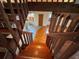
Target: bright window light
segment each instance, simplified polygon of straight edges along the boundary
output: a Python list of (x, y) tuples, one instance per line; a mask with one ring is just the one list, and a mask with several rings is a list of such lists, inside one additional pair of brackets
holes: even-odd
[(68, 2), (68, 0), (64, 0), (64, 2)]
[(31, 0), (34, 2), (36, 2), (36, 0)]
[[(14, 0), (11, 0), (12, 3), (14, 3)], [(2, 1), (7, 2), (7, 0), (4, 0)]]
[(63, 2), (63, 0), (58, 0), (58, 2)]
[(2, 0), (5, 2), (7, 2), (7, 0)]
[(53, 2), (57, 2), (57, 0), (53, 0)]
[(48, 2), (52, 2), (52, 0), (48, 0)]
[(43, 0), (43, 2), (46, 2), (46, 0)]
[(18, 3), (21, 1), (17, 0)]
[(74, 0), (69, 0), (69, 2), (74, 2)]
[(39, 2), (41, 2), (41, 0), (36, 0)]
[(28, 0), (28, 2), (31, 2), (31, 0)]
[(12, 3), (14, 3), (14, 0), (11, 0)]

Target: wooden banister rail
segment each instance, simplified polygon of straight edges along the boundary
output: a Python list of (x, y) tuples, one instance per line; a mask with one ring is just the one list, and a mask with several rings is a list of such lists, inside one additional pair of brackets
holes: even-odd
[[(70, 55), (71, 56), (72, 53), (75, 53), (79, 49), (79, 33), (78, 32), (67, 32), (67, 33), (51, 33), (51, 34), (47, 35), (47, 40), (46, 40), (46, 43), (52, 53), (52, 56), (54, 56), (56, 58), (58, 55), (60, 55), (60, 57), (57, 57), (61, 59), (61, 57), (62, 57), (62, 59), (63, 59), (64, 57), (61, 56), (64, 55), (68, 53), (66, 52), (65, 51), (68, 51), (68, 49), (70, 49), (69, 52), (71, 52), (67, 55), (69, 57), (68, 55)], [(61, 43), (58, 43), (57, 40), (61, 39)], [(70, 41), (70, 45), (66, 45), (69, 44)], [(58, 48), (57, 46), (59, 46)], [(68, 46), (68, 48), (66, 48)], [(66, 48), (66, 50), (64, 50)], [(61, 51), (60, 53), (59, 51)], [(63, 52), (64, 54), (62, 54)], [(67, 42), (68, 41), (68, 43)], [(62, 44), (64, 44), (62, 45)], [(63, 47), (65, 47), (63, 48)], [(63, 42), (63, 43), (62, 43)], [(59, 45), (58, 44), (59, 44)], [(64, 45), (65, 44), (65, 45)], [(72, 48), (71, 47), (72, 47)], [(64, 50), (64, 51), (63, 51)], [(72, 51), (73, 50), (73, 51)], [(59, 54), (58, 54), (59, 53)]]
[[(32, 33), (24, 32), (22, 31), (23, 29), (26, 18), (25, 14), (26, 16), (27, 14), (28, 13), (24, 13), (25, 9), (27, 10), (28, 12), (27, 8), (25, 8), (26, 6), (25, 5), (23, 6), (24, 5), (20, 2), (19, 4), (17, 1), (18, 0), (14, 0), (14, 3), (11, 3), (11, 0), (7, 0), (7, 3), (2, 3), (0, 0), (0, 13), (1, 17), (0, 18), (0, 32), (3, 36), (0, 35), (0, 43), (1, 41), (0, 46), (6, 48), (7, 48), (14, 58), (17, 53), (18, 55), (17, 51), (21, 52), (19, 51), (21, 51), (21, 47), (25, 46), (26, 48), (26, 45), (30, 44), (32, 41)], [(12, 38), (9, 36), (11, 33)], [(7, 36), (11, 38), (9, 38), (5, 37)], [(22, 44), (22, 46), (19, 45)], [(23, 39), (22, 37), (23, 34)]]
[(0, 1), (0, 4), (1, 10), (3, 17), (4, 22), (5, 21), (8, 28), (10, 32), (10, 34), (11, 32), (14, 38), (14, 40), (18, 47), (19, 49), (18, 43), (17, 45), (16, 38), (18, 37), (16, 37), (14, 32), (11, 27), (9, 20), (9, 19), (6, 14), (2, 5)]
[(17, 8), (16, 8), (18, 16), (19, 16), (20, 25), (23, 30), (24, 23), (22, 22), (24, 22), (22, 17), (19, 5), (17, 1), (18, 0), (14, 0), (15, 2), (15, 4)]
[(26, 17), (23, 6), (22, 1), (23, 0), (18, 0), (20, 1), (21, 12), (22, 12), (23, 21), (25, 24)]
[(78, 51), (79, 47), (79, 34), (78, 30), (79, 30), (78, 26), (79, 22), (79, 16), (78, 18), (79, 15), (78, 14), (66, 13), (60, 13), (60, 15), (58, 16), (55, 15), (54, 17), (54, 15), (52, 16), (50, 25), (49, 30), (49, 34), (47, 36), (47, 42), (46, 40), (47, 45), (52, 53), (53, 56), (54, 54), (55, 59), (67, 59), (77, 51)]
[(22, 32), (22, 34), (24, 38), (25, 44), (28, 45), (32, 42), (33, 38), (32, 37), (32, 33), (30, 32)]
[[(26, 19), (26, 17), (24, 17), (25, 15), (23, 7), (20, 8), (20, 6), (24, 6), (22, 4), (18, 4), (16, 0), (13, 5), (10, 0), (7, 0), (7, 7), (6, 4), (0, 2), (0, 9), (1, 7), (0, 11), (0, 15), (2, 15), (2, 19), (0, 16), (0, 21), (1, 19), (0, 23), (4, 26), (2, 27), (4, 28), (0, 27), (0, 33), (5, 34), (11, 34), (13, 38), (11, 38), (11, 41), (8, 42), (9, 45), (10, 43), (9, 49), (11, 46), (12, 49), (10, 50), (16, 50), (12, 53), (16, 53), (17, 49), (18, 49), (20, 53), (21, 49), (21, 46), (20, 48), (19, 41), (23, 42), (22, 43), (22, 45), (26, 44), (26, 41), (24, 44), (23, 39), (21, 36), (23, 33), (24, 37), (24, 38), (29, 37), (27, 43), (29, 40), (29, 45), (30, 43), (32, 39), (31, 40), (32, 36), (33, 35), (27, 34), (27, 36), (25, 36), (25, 35), (22, 31), (20, 34), (20, 30), (21, 32), (24, 26), (24, 23)], [(16, 26), (16, 28), (12, 28), (12, 24), (15, 24)], [(16, 18), (17, 14), (20, 20), (17, 20)], [(16, 9), (12, 6), (16, 5), (17, 8)], [(5, 38), (7, 41), (10, 40), (9, 38)], [(11, 45), (11, 44), (16, 45), (16, 47), (12, 46)], [(7, 46), (8, 46), (7, 43), (4, 42)], [(7, 28), (4, 27), (5, 25), (6, 27)], [(6, 45), (5, 48), (7, 48)], [(5, 10), (5, 8), (6, 8), (6, 9)], [(5, 23), (5, 24), (4, 25), (4, 23)], [(0, 35), (0, 37), (1, 37), (1, 36)], [(5, 35), (5, 37), (6, 37), (6, 36)], [(26, 39), (25, 38), (25, 40), (26, 40)], [(13, 42), (14, 42), (14, 43), (13, 44)]]
[(63, 33), (51, 33), (47, 36), (49, 36), (53, 38), (58, 38), (59, 40), (59, 38), (68, 40), (75, 41), (79, 41), (79, 32), (67, 32)]

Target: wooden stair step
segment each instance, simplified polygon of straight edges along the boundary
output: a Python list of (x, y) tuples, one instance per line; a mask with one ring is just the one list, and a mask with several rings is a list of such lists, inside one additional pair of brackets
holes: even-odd
[(23, 56), (17, 56), (16, 59), (45, 59), (43, 58), (35, 57), (31, 57)]

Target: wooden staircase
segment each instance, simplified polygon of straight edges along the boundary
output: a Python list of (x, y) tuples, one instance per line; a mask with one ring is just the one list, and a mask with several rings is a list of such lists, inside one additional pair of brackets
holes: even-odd
[(19, 55), (19, 56), (16, 57), (16, 59), (20, 58), (21, 56), (21, 58), (30, 59), (52, 59), (51, 53), (50, 52), (46, 44), (46, 36), (45, 31), (46, 33), (46, 27), (42, 27), (44, 28), (41, 28), (37, 31), (33, 42), (22, 51)]
[(73, 13), (54, 13), (56, 14), (52, 14), (51, 22), (50, 25), (49, 30), (49, 34), (47, 36), (47, 45), (49, 48), (52, 54), (52, 57), (53, 55), (55, 59), (67, 59), (79, 50), (79, 45), (78, 47), (79, 43), (79, 24), (78, 26), (79, 22), (79, 16), (78, 18), (79, 14)]
[(28, 13), (28, 9), (25, 7), (28, 6), (24, 4), (28, 3), (25, 1), (23, 1), (24, 5), (23, 6), (22, 4), (22, 0), (18, 0), (20, 1), (20, 4), (18, 4), (17, 0), (13, 0), (15, 1), (13, 5), (13, 3), (11, 3), (11, 0), (7, 0), (6, 4), (5, 2), (1, 2), (0, 0), (0, 17), (1, 15), (0, 20), (0, 48), (1, 46), (0, 51), (2, 47), (3, 48), (5, 49), (3, 50), (8, 52), (0, 52), (0, 55), (4, 55), (3, 54), (5, 55), (3, 56), (4, 57), (0, 56), (0, 58), (4, 59), (4, 58), (7, 59), (14, 59), (18, 53), (20, 53), (22, 50), (23, 49), (27, 46), (32, 42), (32, 33), (28, 32), (24, 32), (23, 29), (26, 19)]
[(16, 59), (45, 59), (43, 58), (42, 58), (30, 57), (21, 56), (17, 56)]

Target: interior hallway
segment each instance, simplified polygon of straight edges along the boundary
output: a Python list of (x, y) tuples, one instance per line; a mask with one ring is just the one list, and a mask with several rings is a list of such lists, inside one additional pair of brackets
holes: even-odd
[(47, 46), (46, 45), (46, 31), (47, 27), (43, 27), (41, 28), (38, 30), (37, 30), (33, 43), (32, 43), (27, 47), (20, 53), (20, 58), (18, 58), (16, 59), (21, 59), (21, 58), (24, 59), (22, 58), (27, 59), (52, 59), (50, 52)]

